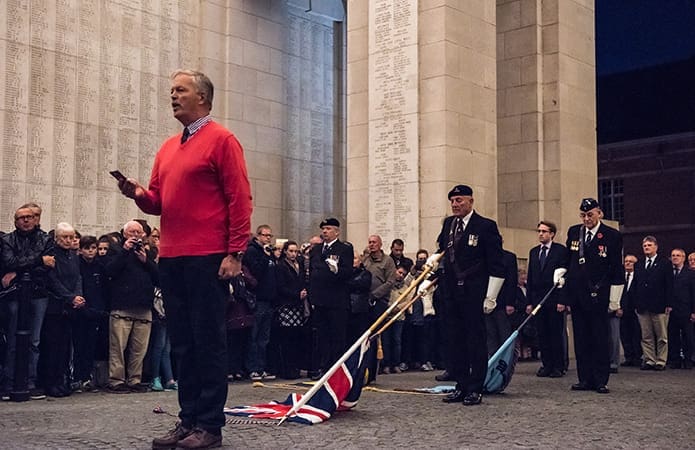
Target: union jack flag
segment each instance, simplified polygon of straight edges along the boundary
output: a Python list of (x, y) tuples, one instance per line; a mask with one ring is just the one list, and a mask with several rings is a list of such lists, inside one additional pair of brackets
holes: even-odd
[[(362, 343), (335, 372), (331, 375), (327, 381), (306, 404), (299, 409), (296, 414), (286, 420), (306, 424), (317, 424), (329, 419), (336, 410), (344, 410), (352, 408), (357, 404), (364, 384), (366, 365), (367, 367), (365, 355), (369, 347), (369, 339), (364, 339)], [(249, 406), (239, 406), (232, 408), (225, 408), (224, 412), (229, 415), (261, 419), (274, 419), (281, 420), (301, 398), (301, 394), (291, 393), (284, 402), (272, 401), (268, 403)]]

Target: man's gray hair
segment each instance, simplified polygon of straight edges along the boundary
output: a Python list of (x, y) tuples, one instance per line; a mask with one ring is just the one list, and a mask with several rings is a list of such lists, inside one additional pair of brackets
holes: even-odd
[(132, 220), (127, 222), (126, 222), (123, 227), (123, 231), (124, 233), (128, 231), (128, 229), (132, 228), (133, 227), (137, 227), (142, 232), (144, 232), (142, 225), (138, 221)]
[(63, 235), (65, 234), (74, 233), (75, 231), (74, 227), (70, 224), (66, 222), (61, 222), (56, 225), (55, 230), (55, 236)]
[(177, 76), (182, 75), (192, 76), (193, 82), (197, 90), (197, 92), (202, 93), (209, 108), (212, 109), (213, 98), (214, 94), (214, 86), (210, 79), (202, 72), (188, 69), (177, 69), (170, 76), (171, 80), (174, 80)]

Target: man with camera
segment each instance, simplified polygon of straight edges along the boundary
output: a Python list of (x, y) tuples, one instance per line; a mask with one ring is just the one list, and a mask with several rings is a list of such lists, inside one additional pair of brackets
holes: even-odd
[(114, 393), (145, 392), (148, 388), (141, 383), (143, 363), (149, 340), (152, 319), (151, 312), (154, 295), (154, 286), (159, 284), (157, 266), (152, 256), (147, 254), (143, 241), (144, 231), (140, 223), (134, 220), (126, 223), (123, 228), (124, 242), (122, 248), (109, 252), (105, 267), (106, 272), (110, 279), (109, 287), (111, 303), (111, 311), (109, 325), (110, 336), (109, 361), (109, 391)]

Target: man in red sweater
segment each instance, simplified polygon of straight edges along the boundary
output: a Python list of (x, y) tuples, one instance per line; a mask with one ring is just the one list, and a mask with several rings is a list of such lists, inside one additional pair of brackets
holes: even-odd
[(119, 180), (119, 187), (125, 196), (133, 198), (143, 212), (161, 216), (160, 278), (172, 349), (178, 370), (179, 424), (164, 436), (153, 440), (153, 448), (209, 448), (221, 446), (221, 429), (225, 422), (223, 410), (227, 395), (225, 305), (229, 290), (227, 280), (241, 272), (241, 260), (249, 238), (252, 206), (249, 182), (242, 147), (232, 133), (210, 118), (214, 88), (208, 77), (198, 71), (176, 70), (171, 77), (171, 99), (174, 117), (184, 125), (184, 131), (166, 140), (156, 156), (148, 189), (132, 179)]

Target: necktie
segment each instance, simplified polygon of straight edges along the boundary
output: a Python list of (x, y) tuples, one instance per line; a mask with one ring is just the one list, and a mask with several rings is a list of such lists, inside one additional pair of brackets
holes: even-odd
[(652, 259), (650, 258), (647, 259), (646, 269), (650, 269), (652, 265)]
[(323, 247), (322, 253), (322, 257), (325, 258), (328, 256), (330, 247), (328, 244), (324, 244)]
[[(456, 217), (452, 223), (452, 230), (450, 230), (448, 248), (456, 247), (460, 240), (463, 233), (463, 221), (461, 217)], [(455, 260), (455, 251), (451, 250), (453, 251), (449, 251), (448, 258), (449, 256), (449, 261), (453, 263)]]
[(181, 140), (181, 144), (185, 143), (187, 141), (190, 136), (190, 132), (188, 128), (186, 127), (185, 127), (182, 134)]
[(592, 239), (592, 232), (587, 230), (585, 238), (585, 243), (588, 244), (590, 243)]
[(674, 275), (674, 279), (678, 276), (679, 272), (679, 269), (678, 268), (674, 268), (673, 275)]
[(544, 268), (547, 256), (547, 250), (548, 250), (546, 246), (542, 246), (540, 252), (540, 258), (539, 256), (540, 262), (540, 266), (542, 270)]
[(625, 283), (625, 289), (629, 289), (630, 282), (631, 272), (626, 272)]

